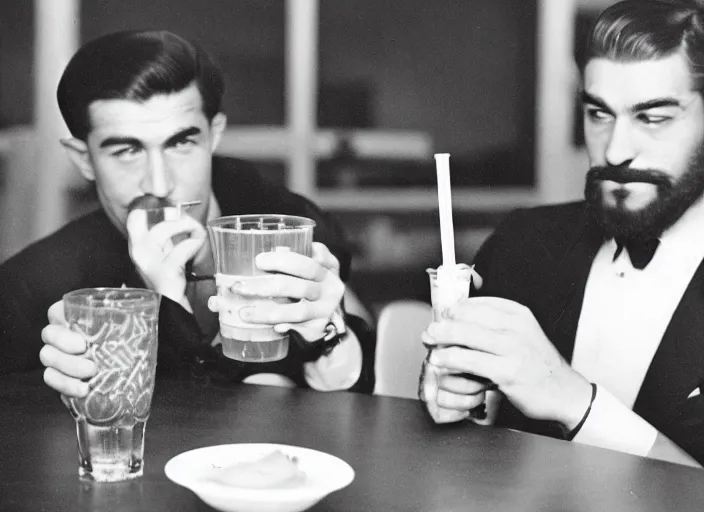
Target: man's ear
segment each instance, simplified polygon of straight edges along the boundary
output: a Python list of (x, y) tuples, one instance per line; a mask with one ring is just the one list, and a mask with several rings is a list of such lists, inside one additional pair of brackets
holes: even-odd
[(69, 157), (73, 164), (86, 179), (90, 181), (95, 181), (95, 175), (92, 163), (90, 159), (86, 142), (76, 138), (67, 138), (60, 141), (66, 150)]
[(227, 120), (226, 115), (222, 113), (217, 113), (213, 118), (210, 124), (212, 137), (211, 140), (211, 150), (213, 153), (218, 146), (221, 140), (222, 136), (227, 124)]

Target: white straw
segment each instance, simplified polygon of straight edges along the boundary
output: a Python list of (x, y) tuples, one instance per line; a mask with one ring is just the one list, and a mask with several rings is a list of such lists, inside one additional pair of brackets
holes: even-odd
[(440, 224), (443, 266), (447, 268), (455, 265), (454, 229), (453, 224), (449, 161), (450, 154), (444, 153), (435, 155), (437, 175), (438, 197)]

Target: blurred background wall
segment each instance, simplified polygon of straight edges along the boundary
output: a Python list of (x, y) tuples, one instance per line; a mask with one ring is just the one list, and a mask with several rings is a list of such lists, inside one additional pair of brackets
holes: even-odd
[(308, 196), (336, 214), (346, 226), (356, 252), (354, 284), (361, 296), (375, 305), (397, 297), (427, 297), (425, 267), (440, 263), (433, 152), (450, 152), (458, 258), (468, 262), (501, 216), (514, 207), (580, 198), (586, 164), (575, 109), (579, 76), (573, 58), (580, 36), (597, 11), (614, 2), (605, 0), (324, 0), (17, 0), (0, 5), (0, 261), (96, 205), (91, 188), (70, 168), (57, 140), (67, 134), (55, 105), (54, 92), (60, 72), (77, 44), (111, 31), (139, 28), (165, 28), (200, 43), (223, 68), (228, 86), (223, 106), (231, 124), (220, 153), (257, 162), (265, 176)]

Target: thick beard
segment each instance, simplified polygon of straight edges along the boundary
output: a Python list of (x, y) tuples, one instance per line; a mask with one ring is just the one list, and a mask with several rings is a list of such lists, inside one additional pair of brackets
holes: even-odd
[[(704, 147), (694, 154), (686, 171), (677, 181), (672, 182), (668, 175), (658, 170), (637, 170), (618, 166), (592, 167), (587, 175), (585, 187), (585, 196), (592, 218), (601, 228), (607, 239), (616, 237), (635, 240), (647, 240), (660, 237), (664, 231), (673, 225), (704, 193)], [(622, 207), (620, 199), (615, 207), (606, 207), (601, 186), (603, 180), (611, 180), (622, 183), (633, 182), (643, 182), (652, 183), (657, 186), (657, 197), (648, 205), (638, 211), (629, 211)]]

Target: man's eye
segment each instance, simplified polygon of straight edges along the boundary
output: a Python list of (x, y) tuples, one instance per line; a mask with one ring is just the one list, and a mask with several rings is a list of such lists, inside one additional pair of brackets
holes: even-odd
[(609, 120), (613, 117), (609, 113), (601, 109), (595, 108), (586, 108), (586, 115), (591, 121), (596, 122), (604, 122)]
[(173, 142), (172, 147), (178, 150), (182, 150), (190, 147), (196, 144), (196, 141), (192, 139), (188, 138), (186, 139), (181, 139)]
[(666, 123), (672, 119), (670, 116), (658, 115), (648, 114), (642, 113), (637, 116), (638, 120), (643, 123), (650, 126), (657, 126)]
[(116, 157), (120, 159), (129, 159), (134, 157), (140, 152), (141, 148), (134, 146), (128, 146), (116, 150), (112, 152), (112, 156)]

